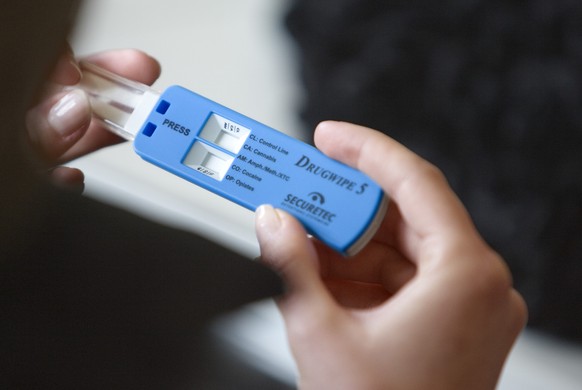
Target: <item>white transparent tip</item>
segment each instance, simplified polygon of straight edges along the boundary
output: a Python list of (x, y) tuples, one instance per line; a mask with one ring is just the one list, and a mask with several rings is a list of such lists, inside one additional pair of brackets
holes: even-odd
[(91, 104), (94, 117), (102, 121), (111, 131), (128, 140), (133, 140), (138, 130), (136, 126), (132, 126), (132, 117), (145, 102), (150, 107), (159, 95), (148, 86), (125, 78), (87, 62), (81, 62), (80, 65), (83, 76), (79, 86), (88, 94)]

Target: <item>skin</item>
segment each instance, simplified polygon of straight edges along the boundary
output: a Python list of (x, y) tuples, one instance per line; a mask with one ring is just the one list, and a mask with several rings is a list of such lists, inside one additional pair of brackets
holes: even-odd
[[(324, 122), (315, 131), (315, 144), (326, 154), (364, 172), (381, 185), (391, 199), (387, 216), (372, 242), (357, 256), (346, 260), (307, 236), (301, 225), (288, 213), (265, 206), (258, 208), (256, 226), (263, 262), (278, 271), (287, 285), (287, 293), (277, 301), (287, 328), (289, 341), (300, 372), (299, 386), (304, 389), (493, 389), (512, 345), (526, 322), (526, 307), (520, 295), (513, 289), (510, 274), (503, 260), (480, 237), (467, 213), (439, 170), (388, 137), (376, 131), (346, 123)], [(28, 131), (31, 144), (48, 169), (121, 140), (91, 119), (89, 110), (76, 118), (72, 132), (64, 136), (51, 127), (47, 119), (49, 111), (63, 95), (62, 90), (52, 88), (28, 114)], [(150, 85), (160, 74), (160, 66), (152, 57), (135, 50), (122, 50), (98, 54), (87, 59), (125, 77)], [(71, 51), (67, 50), (53, 73), (52, 84), (73, 85), (79, 81), (80, 75)], [(51, 169), (53, 180), (64, 185), (82, 188), (83, 174), (78, 170), (59, 167)]]
[(511, 276), (504, 262), (480, 237), (467, 213), (439, 170), (388, 137), (376, 131), (346, 123), (324, 122), (315, 131), (315, 144), (326, 154), (364, 172), (381, 185), (392, 200), (387, 216), (373, 241), (358, 255), (349, 259), (342, 258), (319, 243), (309, 239), (302, 227), (293, 217), (283, 211), (265, 205), (259, 210), (256, 225), (263, 261), (278, 271), (286, 283), (288, 291), (278, 304), (286, 325), (290, 344), (300, 372), (299, 386), (304, 389), (494, 389), (505, 360), (526, 319), (526, 307), (522, 298), (512, 287)]

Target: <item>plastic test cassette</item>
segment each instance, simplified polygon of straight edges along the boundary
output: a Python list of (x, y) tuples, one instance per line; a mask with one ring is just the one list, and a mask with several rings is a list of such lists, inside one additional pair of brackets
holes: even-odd
[(367, 244), (376, 231), (385, 214), (388, 201), (382, 189), (364, 174), (326, 156), (315, 148), (179, 86), (170, 87), (160, 94), (145, 85), (128, 80), (91, 64), (82, 63), (83, 78), (80, 85), (89, 95), (94, 115), (105, 123), (112, 131), (133, 142), (135, 151), (145, 160), (212, 192), (253, 211), (262, 204), (269, 204), (293, 214), (304, 226), (308, 232), (335, 250), (347, 256), (354, 255)]

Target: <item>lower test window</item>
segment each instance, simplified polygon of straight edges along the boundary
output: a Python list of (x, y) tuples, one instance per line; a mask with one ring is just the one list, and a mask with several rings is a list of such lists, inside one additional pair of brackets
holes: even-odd
[(234, 157), (227, 154), (202, 142), (197, 141), (190, 150), (183, 162), (183, 164), (201, 173), (218, 180), (222, 180), (230, 167), (234, 161)]

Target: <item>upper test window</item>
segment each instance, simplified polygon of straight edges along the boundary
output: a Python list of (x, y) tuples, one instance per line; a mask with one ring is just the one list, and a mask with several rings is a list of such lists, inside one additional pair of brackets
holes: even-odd
[(250, 133), (250, 129), (247, 128), (216, 114), (212, 114), (209, 118), (202, 130), (200, 137), (218, 146), (235, 154), (239, 152)]

